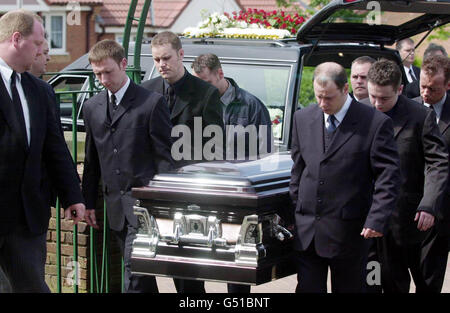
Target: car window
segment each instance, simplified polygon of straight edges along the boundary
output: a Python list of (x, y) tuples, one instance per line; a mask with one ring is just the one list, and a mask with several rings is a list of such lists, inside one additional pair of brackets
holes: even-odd
[[(291, 66), (273, 65), (236, 64), (223, 62), (222, 67), (226, 76), (234, 79), (239, 86), (259, 98), (267, 107), (271, 118), (274, 138), (280, 140), (282, 139), (287, 92), (291, 70)], [(190, 62), (184, 62), (186, 70), (192, 71)], [(159, 72), (155, 70), (152, 74), (151, 79), (159, 76)]]
[[(62, 75), (50, 82), (53, 88), (56, 93), (61, 92), (76, 91), (80, 91), (87, 80), (89, 76), (84, 76), (78, 75), (76, 76)], [(60, 104), (61, 116), (70, 118), (72, 115), (72, 94), (60, 94)], [(77, 95), (77, 101), (79, 101), (81, 95)]]

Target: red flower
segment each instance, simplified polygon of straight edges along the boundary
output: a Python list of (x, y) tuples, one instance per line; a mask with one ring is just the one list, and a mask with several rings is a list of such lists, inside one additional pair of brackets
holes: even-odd
[(247, 12), (251, 14), (252, 13), (252, 9), (250, 7)]
[(285, 15), (285, 14), (282, 10), (281, 12), (281, 16), (284, 17)]
[(285, 23), (283, 23), (280, 27), (280, 29), (286, 29), (287, 28), (287, 24)]
[(276, 15), (277, 13), (276, 9), (275, 11), (274, 9), (272, 12), (273, 15)]
[(303, 23), (305, 21), (304, 17), (301, 16), (299, 20), (300, 20), (300, 23)]
[(291, 33), (294, 34), (297, 32), (294, 26), (291, 30)]
[(284, 17), (283, 21), (288, 21), (290, 19), (287, 17), (288, 16)]

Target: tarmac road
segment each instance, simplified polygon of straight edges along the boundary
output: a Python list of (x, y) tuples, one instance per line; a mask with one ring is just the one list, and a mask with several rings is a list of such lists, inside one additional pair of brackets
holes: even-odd
[[(251, 293), (294, 293), (296, 288), (297, 280), (296, 275), (292, 275), (272, 282), (260, 285), (251, 287)], [(157, 277), (157, 281), (160, 293), (175, 293), (176, 291), (175, 287), (171, 278)], [(206, 282), (205, 288), (207, 293), (227, 293), (227, 287), (225, 283), (210, 282)], [(450, 262), (448, 260), (447, 267), (442, 293), (450, 293)], [(331, 289), (331, 285), (329, 275), (328, 276), (328, 287), (329, 293)], [(415, 288), (413, 282), (411, 284), (410, 292), (414, 292)]]

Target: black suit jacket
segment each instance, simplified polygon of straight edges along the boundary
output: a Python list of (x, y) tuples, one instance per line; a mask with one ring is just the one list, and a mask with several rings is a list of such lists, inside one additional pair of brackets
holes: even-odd
[[(218, 152), (224, 159), (225, 135), (223, 120), (223, 104), (220, 99), (218, 90), (212, 85), (188, 73), (187, 74), (186, 80), (183, 84), (180, 94), (177, 94), (176, 101), (170, 116), (171, 121), (174, 128), (179, 125), (186, 125), (189, 129), (191, 133), (190, 147), (186, 147), (191, 151), (189, 160), (175, 160), (177, 167), (201, 161), (206, 161), (203, 154), (203, 147), (211, 138), (203, 135), (201, 144), (195, 145), (195, 136), (201, 131), (203, 134), (206, 127), (210, 125), (218, 125), (222, 130), (222, 134), (216, 134), (222, 137), (222, 144), (219, 148)], [(151, 80), (142, 83), (141, 86), (147, 89), (164, 95), (164, 79), (160, 76)], [(202, 117), (202, 129), (194, 127), (194, 118)], [(172, 139), (175, 145), (181, 136), (174, 135)], [(194, 154), (197, 149), (197, 155), (201, 158), (196, 158)]]
[(401, 172), (403, 180), (397, 206), (392, 215), (390, 226), (394, 238), (398, 244), (415, 243), (421, 242), (427, 233), (417, 230), (417, 224), (414, 220), (415, 214), (419, 211), (425, 211), (436, 216), (440, 209), (447, 184), (448, 172), (448, 152), (439, 131), (434, 111), (403, 96), (400, 95), (391, 115), (394, 125), (394, 134), (399, 152)]
[(32, 233), (41, 234), (47, 231), (50, 215), (48, 185), (43, 173), (47, 172), (56, 189), (61, 200), (62, 206), (66, 208), (73, 204), (83, 202), (79, 184), (78, 175), (74, 168), (73, 162), (50, 105), (51, 101), (38, 79), (27, 73), (22, 73), (22, 85), (28, 103), (31, 128), (31, 140), (29, 148), (25, 138), (21, 134), (18, 121), (14, 112), (11, 99), (4, 85), (3, 80), (0, 79), (0, 194), (0, 233), (4, 234), (14, 230), (20, 219), (20, 212), (24, 212), (27, 225)]
[(360, 234), (363, 226), (384, 233), (398, 194), (400, 182), (399, 159), (393, 135), (392, 121), (385, 115), (368, 106), (353, 100), (344, 119), (337, 129), (328, 151), (323, 153), (324, 120), (322, 110), (316, 105), (297, 111), (294, 116), (291, 153), (294, 164), (291, 171), (290, 194), (295, 206), (296, 232), (295, 249), (305, 251), (314, 239), (316, 251), (321, 257), (346, 257), (363, 252), (364, 240)]
[(84, 105), (83, 109), (86, 133), (85, 159), (82, 183), (87, 209), (96, 209), (99, 181), (101, 177), (110, 228), (119, 232), (124, 228), (125, 218), (132, 225), (137, 227), (137, 220), (133, 212), (133, 207), (135, 200), (131, 195), (131, 187), (146, 186), (156, 173), (168, 171), (172, 165), (172, 161), (170, 148), (171, 142), (170, 135), (171, 127), (167, 103), (162, 96), (154, 92), (150, 92), (130, 81), (130, 84), (111, 120), (107, 117), (108, 103), (108, 95), (106, 90), (89, 99)]
[[(439, 228), (439, 232), (444, 235), (450, 236), (450, 176), (448, 182), (447, 190), (444, 195), (444, 199), (442, 203), (442, 208), (437, 215), (438, 219), (437, 227)], [(447, 91), (447, 97), (442, 109), (440, 120), (439, 118), (438, 126), (443, 139), (447, 146), (448, 151), (450, 154), (450, 91)], [(420, 96), (413, 99), (415, 101), (423, 105), (423, 100)], [(450, 168), (449, 171), (450, 174)]]
[(413, 65), (412, 68), (417, 80), (414, 81), (410, 83), (408, 83), (404, 86), (402, 94), (406, 96), (408, 98), (414, 98), (418, 96), (420, 96), (420, 87), (419, 83), (420, 79), (420, 68)]

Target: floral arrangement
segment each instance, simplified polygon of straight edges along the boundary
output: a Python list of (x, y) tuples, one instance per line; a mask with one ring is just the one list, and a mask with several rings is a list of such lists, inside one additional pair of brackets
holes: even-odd
[(287, 13), (281, 10), (274, 10), (270, 12), (256, 9), (249, 9), (246, 11), (232, 12), (232, 15), (225, 13), (221, 15), (214, 13), (208, 16), (195, 27), (189, 27), (184, 30), (184, 36), (197, 38), (206, 37), (242, 38), (261, 39), (280, 39), (294, 36), (300, 27), (305, 21), (305, 18), (297, 13), (293, 15)]

